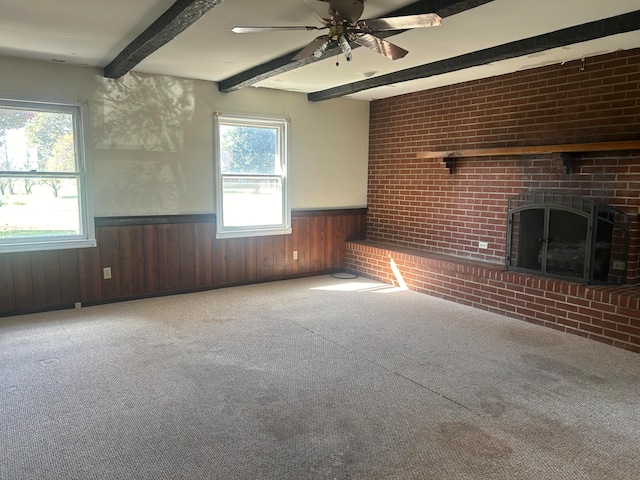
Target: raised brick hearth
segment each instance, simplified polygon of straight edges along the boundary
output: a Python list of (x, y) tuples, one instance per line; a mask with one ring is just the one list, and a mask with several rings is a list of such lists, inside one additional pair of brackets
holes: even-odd
[(629, 350), (640, 353), (640, 288), (628, 286), (592, 286), (510, 272), (495, 264), (456, 258), (393, 245), (370, 242), (348, 242), (346, 248), (346, 268), (367, 277), (463, 304), (582, 336)]

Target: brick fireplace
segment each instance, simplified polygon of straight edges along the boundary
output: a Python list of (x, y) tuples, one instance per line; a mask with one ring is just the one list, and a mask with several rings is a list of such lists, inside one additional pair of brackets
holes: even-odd
[[(347, 268), (372, 277), (397, 281), (399, 273), (410, 288), (560, 329), (640, 352), (640, 223), (640, 149), (591, 151), (568, 156), (552, 153), (460, 157), (455, 159), (420, 157), (425, 152), (607, 142), (640, 141), (640, 49), (585, 59), (583, 71), (579, 60), (376, 101), (371, 103), (367, 235), (367, 243), (351, 242), (347, 248)], [(547, 279), (525, 272), (506, 271), (508, 198), (533, 190), (559, 191), (606, 204), (629, 217), (629, 245), (624, 286), (592, 286), (581, 280)]]

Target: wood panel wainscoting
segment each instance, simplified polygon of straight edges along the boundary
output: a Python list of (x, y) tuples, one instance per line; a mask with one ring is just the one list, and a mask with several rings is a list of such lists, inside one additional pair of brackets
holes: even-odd
[[(224, 239), (215, 239), (215, 215), (148, 216), (138, 217), (105, 217), (95, 218), (97, 247), (92, 248), (0, 254), (0, 316), (4, 316), (73, 307), (78, 301), (84, 306), (147, 297), (180, 293), (326, 273), (344, 269), (346, 241), (366, 239), (366, 209), (292, 211), (292, 234), (285, 235)], [(103, 279), (103, 270), (106, 266), (111, 268), (111, 279)]]

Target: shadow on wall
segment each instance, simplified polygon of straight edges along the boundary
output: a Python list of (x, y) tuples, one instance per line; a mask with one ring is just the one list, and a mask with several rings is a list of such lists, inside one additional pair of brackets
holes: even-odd
[(181, 163), (184, 159), (182, 154), (175, 154), (183, 151), (185, 146), (185, 126), (191, 125), (195, 112), (194, 86), (192, 81), (172, 77), (144, 75), (130, 73), (116, 80), (96, 76), (95, 97), (91, 103), (92, 145), (101, 160), (94, 165), (94, 176), (100, 180), (96, 193), (96, 200), (104, 209), (112, 213), (141, 212), (153, 214), (181, 211), (181, 200), (187, 191)]
[(195, 102), (192, 81), (164, 76), (147, 76), (130, 73), (119, 79), (114, 80), (96, 76), (96, 97), (92, 103), (94, 109), (92, 113), (93, 147), (99, 149), (133, 150), (167, 152), (178, 152), (184, 149), (184, 126), (191, 123), (195, 110)]

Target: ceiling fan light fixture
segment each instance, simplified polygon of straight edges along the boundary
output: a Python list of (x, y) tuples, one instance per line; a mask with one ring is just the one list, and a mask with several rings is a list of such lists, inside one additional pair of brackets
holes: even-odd
[(323, 53), (325, 52), (328, 47), (330, 43), (329, 39), (327, 39), (313, 52), (313, 56), (318, 59), (322, 57)]
[(352, 50), (344, 34), (341, 34), (338, 38), (338, 42), (347, 61), (351, 61), (352, 59)]

